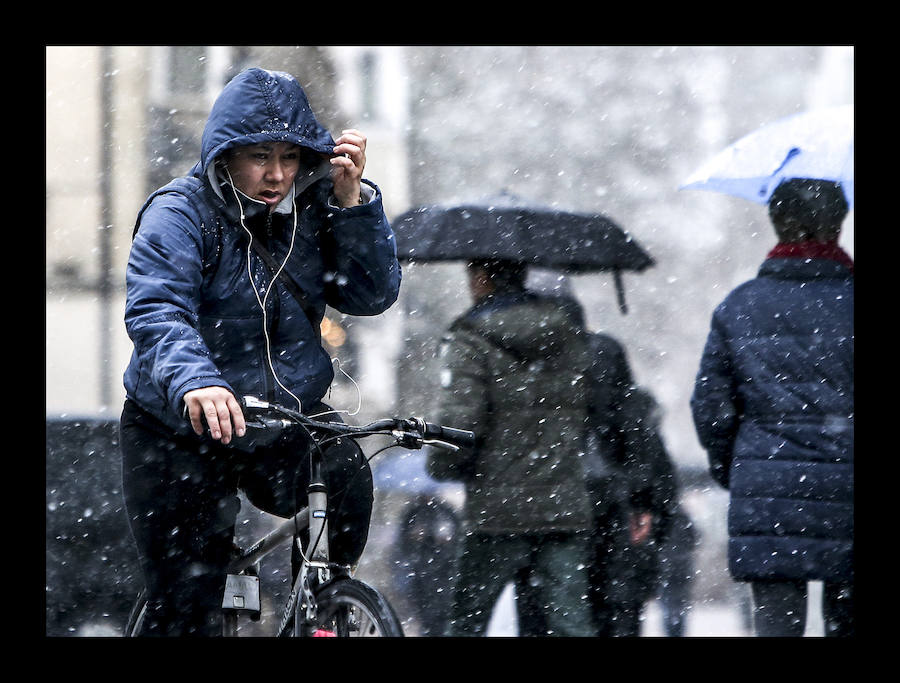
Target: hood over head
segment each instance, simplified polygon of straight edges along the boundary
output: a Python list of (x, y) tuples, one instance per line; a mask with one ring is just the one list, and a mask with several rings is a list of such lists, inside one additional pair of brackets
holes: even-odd
[(297, 80), (288, 73), (253, 67), (241, 72), (226, 85), (214, 103), (202, 135), (200, 163), (194, 169), (195, 174), (207, 176), (214, 189), (221, 195), (220, 184), (223, 178), (217, 178), (217, 162), (228, 149), (270, 141), (294, 143), (309, 152), (310, 168), (299, 172), (295, 184), (296, 193), (328, 173), (331, 169), (326, 157), (333, 156), (334, 141), (329, 131), (318, 122), (310, 106), (305, 92)]

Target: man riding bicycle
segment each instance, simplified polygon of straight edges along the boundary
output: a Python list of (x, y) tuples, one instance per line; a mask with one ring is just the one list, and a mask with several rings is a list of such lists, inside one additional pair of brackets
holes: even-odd
[[(249, 394), (315, 414), (330, 410), (320, 402), (335, 376), (331, 360), (321, 344), (320, 326), (326, 305), (349, 315), (378, 315), (397, 299), (401, 276), (391, 229), (384, 213), (380, 189), (362, 178), (367, 138), (357, 130), (346, 130), (336, 141), (316, 119), (298, 82), (288, 74), (253, 68), (243, 72), (227, 84), (213, 106), (202, 136), (200, 160), (190, 173), (151, 194), (138, 215), (127, 271), (126, 326), (135, 348), (125, 375), (126, 400), (121, 419), (124, 497), (150, 597), (144, 635), (219, 635), (221, 603), (241, 489), (256, 507), (286, 518), (304, 504), (309, 473), (306, 437), (291, 435), (266, 444), (247, 433), (239, 398)], [(346, 440), (327, 451), (326, 478), (335, 508), (329, 510), (332, 556), (340, 564), (355, 564), (364, 549), (373, 499), (371, 473), (355, 442)]]

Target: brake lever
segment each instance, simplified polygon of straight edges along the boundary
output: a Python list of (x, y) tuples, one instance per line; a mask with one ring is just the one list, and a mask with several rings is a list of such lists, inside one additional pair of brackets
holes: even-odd
[(419, 432), (413, 432), (397, 430), (392, 430), (391, 433), (397, 440), (400, 446), (410, 449), (419, 450), (425, 445), (433, 446), (439, 448), (453, 452), (461, 450), (457, 445), (436, 439), (425, 439)]
[(291, 423), (288, 419), (267, 414), (261, 413), (256, 413), (253, 411), (266, 411), (271, 409), (270, 404), (249, 396), (245, 396), (243, 401), (245, 410), (245, 422), (247, 427), (259, 429), (283, 429), (289, 427)]
[(269, 415), (254, 414), (245, 415), (245, 423), (248, 427), (261, 428), (271, 428), (282, 429), (291, 425), (290, 420)]
[(421, 448), (425, 441), (419, 433), (397, 430), (391, 430), (391, 434), (397, 441), (398, 445), (408, 449), (415, 450), (421, 449)]
[(460, 450), (460, 447), (454, 444), (434, 439), (423, 439), (423, 444), (432, 446), (453, 452), (456, 452)]

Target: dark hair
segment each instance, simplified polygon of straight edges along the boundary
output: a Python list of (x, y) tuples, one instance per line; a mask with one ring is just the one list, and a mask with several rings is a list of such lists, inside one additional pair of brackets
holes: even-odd
[(482, 269), (497, 289), (501, 291), (524, 289), (527, 275), (527, 265), (520, 262), (501, 260), (478, 260), (469, 262), (467, 268), (472, 269)]
[(795, 178), (783, 181), (772, 194), (768, 205), (769, 215), (780, 242), (797, 242), (806, 240), (829, 241), (836, 239), (840, 233), (842, 223), (848, 211), (848, 204), (841, 185), (835, 182), (815, 179)]

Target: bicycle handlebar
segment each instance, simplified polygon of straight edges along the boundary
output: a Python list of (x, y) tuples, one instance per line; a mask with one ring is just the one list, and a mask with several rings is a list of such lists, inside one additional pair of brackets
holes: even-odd
[(425, 445), (451, 450), (474, 446), (475, 436), (473, 432), (428, 422), (421, 418), (386, 418), (361, 426), (350, 425), (345, 423), (316, 420), (297, 411), (263, 401), (253, 397), (245, 396), (241, 402), (247, 426), (271, 429), (287, 429), (295, 422), (308, 427), (354, 438), (383, 434), (393, 436), (401, 446), (411, 449), (418, 449)]

